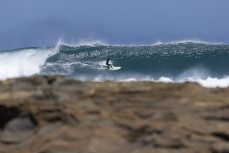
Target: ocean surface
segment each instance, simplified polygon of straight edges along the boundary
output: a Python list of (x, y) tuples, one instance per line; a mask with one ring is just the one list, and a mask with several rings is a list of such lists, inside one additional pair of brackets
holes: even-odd
[[(66, 43), (59, 43), (55, 46), (51, 47), (34, 47), (10, 50), (4, 51), (0, 51), (0, 80), (23, 76), (30, 76), (35, 74), (50, 75), (59, 74), (79, 80), (104, 81), (108, 80), (117, 81), (138, 81), (143, 80), (159, 82), (184, 82), (186, 81), (197, 82), (206, 87), (229, 87), (229, 45), (221, 43), (212, 43), (197, 41), (181, 41), (177, 42), (162, 43), (160, 42), (150, 45), (112, 45), (100, 43), (84, 43), (71, 45)], [(115, 71), (108, 70), (105, 64), (107, 56), (109, 57), (113, 65), (123, 67), (119, 70)]]

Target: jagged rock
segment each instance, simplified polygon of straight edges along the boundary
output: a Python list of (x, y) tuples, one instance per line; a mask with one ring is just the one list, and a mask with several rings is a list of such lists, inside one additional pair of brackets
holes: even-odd
[(216, 153), (223, 153), (228, 152), (229, 135), (228, 130), (229, 124), (228, 120), (229, 103), (228, 101), (229, 89), (212, 89), (204, 88), (195, 83), (186, 83), (180, 84), (144, 82), (82, 82), (58, 76), (32, 76), (34, 77), (13, 79), (0, 82), (0, 153), (73, 153), (77, 152), (86, 153), (148, 153), (152, 152), (161, 153), (191, 153), (195, 152)]
[(218, 143), (214, 145), (213, 144), (211, 151), (212, 149), (212, 153), (229, 153), (229, 143)]
[(3, 131), (4, 131), (2, 135), (2, 142), (7, 144), (11, 144), (21, 142), (32, 135), (34, 132), (37, 124), (33, 117), (30, 115), (23, 115), (11, 120), (5, 127)]
[(3, 129), (8, 122), (19, 115), (20, 113), (20, 112), (19, 108), (15, 107), (7, 107), (3, 105), (0, 105), (0, 128)]

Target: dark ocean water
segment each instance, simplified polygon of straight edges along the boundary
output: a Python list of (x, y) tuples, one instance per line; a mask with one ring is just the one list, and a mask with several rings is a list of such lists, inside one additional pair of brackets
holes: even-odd
[[(135, 45), (131, 46), (132, 45), (104, 45), (100, 44), (86, 45), (73, 45), (59, 44), (55, 47), (41, 48), (28, 48), (5, 51), (1, 51), (0, 56), (0, 63), (1, 61), (0, 71), (2, 79), (27, 75), (40, 74), (50, 75), (57, 74), (65, 75), (76, 79), (83, 80), (103, 81), (107, 80), (120, 81), (150, 80), (151, 81), (177, 82), (190, 81), (195, 81), (201, 83), (202, 85), (211, 87), (220, 86), (225, 87), (229, 85), (229, 45), (225, 44), (209, 43), (202, 42), (186, 41), (187, 42), (160, 43), (153, 45), (143, 45), (139, 46)], [(108, 70), (105, 64), (107, 56), (109, 57), (113, 65), (123, 67), (117, 71), (112, 71)]]

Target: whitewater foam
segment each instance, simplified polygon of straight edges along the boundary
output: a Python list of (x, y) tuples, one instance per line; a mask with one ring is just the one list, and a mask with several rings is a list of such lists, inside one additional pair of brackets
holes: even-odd
[(148, 76), (145, 76), (131, 77), (131, 75), (126, 75), (115, 77), (111, 76), (97, 75), (94, 77), (88, 78), (88, 77), (83, 75), (79, 75), (79, 76), (76, 77), (75, 75), (74, 79), (75, 79), (83, 81), (89, 81), (102, 82), (107, 81), (124, 82), (132, 82), (143, 81), (147, 81), (161, 83), (181, 83), (190, 82), (197, 83), (204, 87), (209, 88), (225, 88), (229, 87), (229, 77), (225, 77), (221, 79), (218, 78), (208, 77), (205, 79), (192, 78), (192, 77), (187, 78), (179, 80), (168, 77), (162, 76), (156, 79), (152, 77)]
[(1, 52), (0, 55), (0, 79), (3, 80), (9, 78), (24, 76), (28, 76), (39, 73), (40, 71), (40, 66), (44, 64), (47, 58), (54, 54), (58, 51), (58, 45), (57, 47), (48, 49), (38, 49), (34, 48), (26, 49), (22, 49), (11, 51), (5, 52)]
[[(161, 76), (163, 77), (161, 77), (157, 79), (152, 78), (148, 77), (142, 78), (134, 78), (132, 77), (119, 80), (118, 82), (128, 82), (145, 81), (149, 81), (161, 83), (181, 83), (190, 82), (197, 83), (204, 87), (209, 88), (225, 88), (229, 87), (229, 77), (226, 77), (221, 79), (209, 77), (205, 79), (195, 79), (190, 77), (190, 78), (179, 80), (173, 80), (172, 78)], [(102, 81), (101, 78), (95, 78), (97, 79), (93, 81)], [(115, 81), (115, 79), (110, 78), (111, 81)]]

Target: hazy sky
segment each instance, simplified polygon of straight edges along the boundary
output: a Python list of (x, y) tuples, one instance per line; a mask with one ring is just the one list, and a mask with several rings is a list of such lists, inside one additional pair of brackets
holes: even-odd
[(229, 43), (229, 0), (0, 0), (0, 50), (21, 47), (38, 46), (43, 47), (55, 44), (60, 38), (67, 42), (77, 42), (81, 40), (92, 40), (99, 39), (109, 43), (122, 44), (152, 44), (157, 41), (173, 41), (187, 39), (197, 39), (207, 41), (222, 42)]

